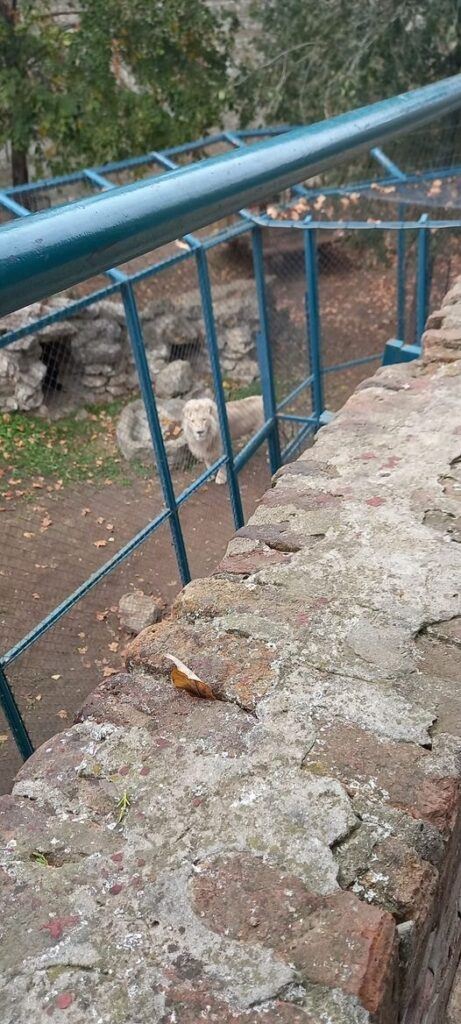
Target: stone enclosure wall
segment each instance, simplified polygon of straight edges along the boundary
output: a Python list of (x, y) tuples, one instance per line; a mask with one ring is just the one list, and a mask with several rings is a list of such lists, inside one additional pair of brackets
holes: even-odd
[[(280, 471), (249, 522), (230, 543), (225, 558), (211, 579), (193, 581), (179, 596), (168, 618), (142, 632), (130, 646), (121, 674), (104, 681), (83, 707), (77, 724), (46, 743), (20, 771), (12, 795), (0, 801), (2, 837), (2, 1024), (25, 1024), (32, 1020), (137, 1024), (442, 1024), (460, 950), (461, 704), (459, 681), (461, 549), (459, 545), (461, 477), (461, 281), (429, 323), (425, 361), (383, 369), (363, 384), (303, 457)], [(170, 654), (196, 675), (187, 690), (173, 687)], [(457, 987), (446, 1020), (453, 1024), (459, 991)]]
[[(105, 402), (134, 392), (138, 384), (126, 328), (123, 305), (109, 298), (82, 309), (0, 350), (0, 412), (38, 410), (46, 414), (58, 387), (61, 409), (67, 411), (92, 402)], [(199, 291), (193, 290), (169, 300), (155, 300), (141, 310), (141, 316), (148, 358), (157, 397), (161, 400), (197, 393), (210, 375)], [(235, 281), (213, 288), (215, 314), (223, 374), (236, 382), (249, 383), (259, 375), (256, 357), (256, 335), (259, 323), (254, 284), (244, 281)], [(39, 317), (71, 305), (71, 299), (59, 297), (46, 302), (34, 304), (3, 319), (0, 325), (0, 334), (34, 323)]]

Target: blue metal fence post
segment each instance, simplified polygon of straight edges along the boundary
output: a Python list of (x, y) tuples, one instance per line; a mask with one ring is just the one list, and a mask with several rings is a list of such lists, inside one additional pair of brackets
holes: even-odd
[(308, 337), (311, 375), (313, 375), (313, 382), (311, 388), (313, 412), (318, 424), (324, 410), (324, 395), (321, 350), (321, 335), (318, 281), (318, 268), (316, 242), (316, 233), (315, 229), (307, 227), (304, 231), (304, 246), (306, 281), (306, 316), (308, 328)]
[(281, 465), (281, 454), (273, 370), (270, 346), (270, 334), (267, 304), (267, 295), (264, 268), (262, 232), (260, 227), (254, 226), (252, 230), (252, 246), (253, 260), (259, 315), (260, 327), (257, 339), (258, 358), (261, 374), (261, 380), (265, 421), (273, 420), (273, 426), (268, 436), (268, 443), (271, 472), (275, 473)]
[(2, 666), (0, 666), (0, 703), (17, 747), (24, 760), (31, 756), (34, 751), (33, 745)]
[(200, 243), (195, 240), (188, 239), (195, 252), (205, 328), (212, 373), (223, 447), (227, 460), (227, 477), (234, 521), (236, 529), (240, 529), (244, 524), (243, 508), (238, 480), (234, 465), (234, 456), (226, 409), (226, 405), (220, 365), (218, 344), (213, 310), (212, 295), (206, 254)]
[[(399, 228), (397, 234), (397, 279), (396, 283), (397, 297), (397, 321), (396, 326), (397, 334), (397, 338), (403, 342), (405, 341), (405, 314), (406, 292), (406, 232), (404, 228)], [(398, 208), (398, 215), (399, 221), (404, 221), (404, 207), (401, 203)]]
[(169, 524), (182, 583), (186, 584), (191, 578), (186, 549), (179, 518), (178, 510), (161, 428), (149, 371), (140, 319), (132, 284), (125, 279), (121, 286), (121, 294), (124, 306), (127, 325), (144, 403), (164, 499), (170, 514)]
[(428, 218), (428, 214), (423, 214), (420, 219), (421, 226), (418, 230), (417, 253), (416, 294), (416, 324), (415, 341), (417, 345), (421, 345), (421, 339), (424, 332), (428, 308), (429, 292), (428, 269), (429, 245), (429, 233), (425, 223)]

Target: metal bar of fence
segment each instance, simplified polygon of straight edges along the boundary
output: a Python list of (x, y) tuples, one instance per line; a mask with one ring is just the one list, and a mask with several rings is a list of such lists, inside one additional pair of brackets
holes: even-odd
[[(8, 332), (0, 337), (0, 349), (23, 337), (36, 332), (54, 322), (67, 319), (82, 309), (102, 300), (119, 291), (119, 284), (117, 280), (117, 283), (106, 286), (93, 292), (81, 299), (75, 299), (67, 306), (37, 319), (21, 328)], [(128, 280), (132, 283), (136, 283), (157, 275), (164, 269), (169, 269), (178, 264), (193, 258), (193, 252), (189, 249), (165, 258), (157, 263), (130, 274), (124, 274), (121, 280)], [(211, 237), (200, 241), (203, 248), (208, 250), (232, 238), (250, 231), (252, 226), (249, 222), (245, 221), (222, 231)], [(109, 276), (117, 272), (112, 269), (107, 272)]]
[[(118, 290), (118, 284), (113, 284), (97, 290), (81, 299), (76, 299), (67, 307), (37, 319), (33, 323), (0, 336), (0, 349), (19, 339), (37, 331), (55, 321), (66, 319), (81, 309), (113, 294)], [(288, 229), (292, 227), (306, 231), (306, 226), (296, 222), (292, 224), (286, 221), (278, 222), (245, 213), (245, 222), (237, 224), (214, 235), (201, 240), (202, 247), (207, 251), (230, 239), (246, 233), (255, 224), (265, 227)], [(336, 230), (340, 228), (346, 230), (387, 230), (391, 229), (414, 230), (419, 228), (421, 221), (401, 222), (397, 221), (377, 222), (372, 225), (368, 222), (332, 222), (310, 221), (311, 228), (320, 228), (324, 230)], [(190, 251), (181, 251), (139, 271), (124, 276), (132, 282), (139, 282), (157, 274), (164, 270), (188, 259), (192, 256)], [(427, 219), (427, 228), (431, 230), (461, 228), (461, 220), (435, 221)]]
[(166, 508), (160, 513), (145, 527), (141, 530), (109, 560), (97, 570), (62, 602), (47, 616), (42, 620), (24, 637), (0, 658), (0, 669), (6, 667), (14, 661), (37, 641), (84, 597), (95, 586), (115, 569), (131, 554), (160, 526), (169, 519), (171, 512)]
[[(109, 560), (94, 573), (23, 638), (0, 658), (0, 672), (19, 657), (39, 639), (83, 598), (95, 586), (115, 569), (140, 546), (162, 525), (167, 522), (171, 515), (170, 509), (164, 509), (147, 526), (143, 528)], [(215, 463), (200, 474), (176, 499), (176, 504), (178, 508), (197, 490), (211, 479), (218, 469), (225, 464), (226, 458), (223, 454)], [(0, 677), (0, 694), (2, 691), (2, 681)]]
[[(406, 237), (405, 230), (399, 228), (397, 235), (397, 255), (396, 278), (397, 304), (396, 326), (397, 330), (397, 337), (403, 340), (405, 336), (405, 315), (406, 293)], [(401, 203), (399, 206), (399, 219), (403, 221), (404, 215), (404, 208)]]
[(416, 294), (416, 320), (415, 343), (420, 345), (422, 336), (424, 332), (428, 306), (428, 274), (429, 243), (430, 235), (426, 223), (428, 218), (427, 214), (423, 214), (420, 219), (420, 225), (418, 233), (417, 248)]
[(155, 158), (165, 170), (176, 170), (179, 165), (164, 154), (156, 151), (152, 151), (151, 156), (155, 157)]
[(119, 284), (115, 283), (92, 293), (84, 298), (73, 301), (70, 305), (46, 315), (37, 319), (21, 328), (10, 331), (0, 337), (0, 349), (8, 346), (13, 342), (33, 333), (37, 332), (52, 323), (67, 319), (82, 309), (87, 307), (119, 291)]
[[(5, 189), (3, 194), (10, 197), (18, 194), (46, 190), (68, 184), (72, 184), (84, 180), (86, 172), (79, 171), (50, 178), (38, 179), (22, 185), (12, 186)], [(160, 162), (166, 167), (167, 153), (173, 154), (174, 149), (162, 151), (151, 151), (142, 155), (108, 163), (89, 169), (102, 175), (153, 163)], [(337, 193), (342, 194), (352, 191), (368, 190), (372, 184), (388, 185), (400, 180), (393, 175), (388, 177), (352, 183), (342, 186), (331, 186), (324, 188), (312, 188), (304, 186), (306, 196), (322, 194), (329, 195)], [(461, 165), (454, 165), (449, 168), (439, 168), (409, 173), (405, 175), (408, 184), (426, 180), (455, 176), (461, 172)], [(272, 138), (301, 126), (290, 125), (277, 128), (258, 129), (235, 132), (243, 140), (249, 138)], [(191, 152), (207, 143), (206, 138), (187, 144), (184, 153), (189, 147)], [(223, 139), (226, 133), (216, 137), (216, 141)]]
[(400, 132), (423, 124), (461, 106), (461, 74), (438, 83), (336, 117), (325, 122), (289, 132), (274, 139), (233, 151), (152, 179), (108, 191), (79, 202), (31, 216), (4, 226), (0, 232), (0, 316), (71, 286), (91, 276), (141, 255), (165, 243), (267, 197), (267, 193), (285, 189), (353, 154), (359, 153)]
[[(323, 188), (318, 187), (312, 188), (306, 187), (307, 198), (312, 198), (320, 194), (325, 196), (338, 195), (347, 195), (353, 192), (369, 192), (374, 185), (385, 186), (395, 185), (403, 180), (395, 174), (388, 177), (374, 178), (359, 182), (355, 181), (342, 185), (330, 186)], [(409, 185), (441, 178), (448, 178), (458, 176), (461, 172), (461, 165), (457, 164), (445, 169), (445, 167), (409, 173), (405, 173), (405, 184)]]
[(91, 169), (85, 169), (84, 174), (85, 178), (91, 183), (100, 188), (104, 190), (112, 189), (117, 186), (115, 184), (95, 171)]
[(277, 411), (279, 412), (289, 404), (304, 390), (312, 385), (313, 381), (313, 376), (312, 373), (309, 377), (304, 380), (298, 385), (281, 401), (277, 405)]
[(65, 175), (61, 175), (51, 178), (37, 179), (32, 182), (28, 182), (23, 184), (8, 187), (5, 191), (9, 196), (38, 191), (46, 190), (47, 188), (58, 187), (65, 184), (74, 184), (80, 181), (84, 180), (84, 171), (76, 171)]
[(226, 409), (225, 395), (223, 387), (215, 322), (213, 308), (212, 297), (207, 258), (206, 254), (199, 242), (191, 242), (195, 252), (207, 343), (211, 367), (223, 449), (226, 456), (227, 478), (235, 527), (239, 530), (244, 522), (244, 517), (240, 489), (234, 465), (234, 458), (231, 438)]
[(30, 211), (16, 201), (12, 199), (3, 191), (0, 195), (0, 203), (4, 208), (18, 217), (24, 217), (29, 215)]
[(121, 285), (121, 291), (128, 331), (131, 343), (145, 409), (159, 476), (165, 502), (170, 514), (170, 526), (173, 544), (183, 586), (191, 579), (186, 549), (179, 518), (175, 495), (155, 399), (153, 391), (139, 314), (132, 284), (127, 281)]
[(17, 747), (24, 761), (35, 751), (26, 727), (20, 712), (11, 688), (1, 665), (0, 666), (0, 702)]
[(282, 459), (285, 464), (293, 455), (308, 436), (312, 436), (315, 432), (315, 428), (310, 424), (306, 424), (306, 426), (302, 428), (292, 441), (286, 446), (282, 452)]
[(314, 427), (318, 426), (316, 417), (312, 417), (308, 416), (295, 414), (279, 413), (278, 418), (283, 421), (298, 423), (308, 423)]
[(346, 361), (345, 362), (322, 368), (322, 374), (324, 375), (350, 368), (362, 365), (382, 359), (382, 353), (377, 354)]
[(270, 435), (274, 428), (274, 424), (272, 420), (268, 420), (257, 432), (244, 447), (235, 457), (234, 462), (235, 471), (238, 473), (242, 469), (249, 459)]
[(406, 174), (384, 153), (380, 147), (372, 147), (371, 153), (384, 169), (400, 180), (406, 180)]
[[(276, 229), (302, 231), (315, 228), (324, 231), (369, 231), (401, 229), (407, 231), (417, 230), (420, 226), (420, 219), (411, 221), (385, 220), (380, 219), (374, 220), (370, 219), (366, 221), (328, 220), (310, 221), (306, 225), (306, 221), (276, 220), (264, 215), (251, 214), (250, 218), (251, 222), (262, 227), (270, 227)], [(452, 229), (456, 227), (461, 227), (461, 219), (454, 218), (450, 220), (428, 220), (426, 226), (430, 229)]]
[(304, 238), (304, 251), (306, 282), (306, 291), (305, 300), (310, 366), (313, 379), (311, 387), (312, 405), (317, 424), (324, 410), (324, 398), (322, 372), (320, 314), (319, 304), (318, 273), (316, 238), (316, 233), (313, 229), (306, 231)]
[(271, 471), (273, 475), (281, 465), (281, 453), (276, 414), (276, 403), (273, 368), (270, 346), (270, 328), (269, 324), (264, 266), (262, 233), (260, 227), (253, 227), (252, 232), (252, 252), (259, 316), (260, 330), (257, 335), (257, 351), (260, 371), (265, 421), (271, 421), (272, 427), (271, 431), (268, 435), (268, 443)]
[(185, 488), (177, 498), (176, 501), (178, 508), (183, 504), (197, 491), (204, 485), (209, 482), (219, 469), (226, 464), (226, 456), (223, 454), (210, 466), (205, 469), (192, 483)]

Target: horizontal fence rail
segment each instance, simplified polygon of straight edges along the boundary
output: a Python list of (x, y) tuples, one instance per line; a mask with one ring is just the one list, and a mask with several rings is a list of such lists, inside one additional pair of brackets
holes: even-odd
[[(12, 344), (108, 297), (120, 297), (150, 432), (153, 456), (161, 486), (165, 508), (51, 611), (7, 651), (0, 651), (0, 702), (21, 755), (28, 757), (34, 748), (5, 671), (163, 524), (168, 524), (182, 583), (191, 577), (179, 513), (185, 502), (220, 470), (225, 468), (234, 525), (241, 528), (244, 518), (238, 475), (255, 452), (267, 442), (271, 473), (299, 450), (328, 419), (325, 396), (329, 375), (382, 360), (391, 362), (418, 356), (430, 294), (431, 232), (461, 227), (461, 219), (404, 219), (400, 205), (398, 220), (320, 220), (311, 212), (298, 221), (276, 219), (244, 208), (292, 186), (292, 201), (321, 194), (342, 197), (348, 191), (370, 189), (376, 180), (344, 189), (310, 189), (297, 183), (366, 149), (386, 173), (380, 185), (441, 177), (443, 172), (407, 176), (378, 146), (380, 142), (461, 107), (461, 75), (306, 128), (279, 129), (277, 136), (247, 147), (245, 137), (259, 138), (258, 133), (224, 133), (184, 146), (60, 178), (0, 192), (0, 204), (19, 219), (0, 228), (0, 317), (105, 272), (109, 278), (107, 286), (0, 337), (0, 353)], [(134, 285), (183, 264), (194, 265), (222, 442), (222, 456), (176, 494), (165, 448)], [(385, 352), (330, 362), (324, 358), (319, 280), (319, 232), (396, 232), (396, 336)], [(256, 344), (265, 423), (235, 456), (229, 430), (208, 257), (210, 249), (245, 235), (249, 239), (259, 325)], [(303, 231), (301, 257), (305, 284), (304, 307), (306, 371), (301, 368), (287, 395), (276, 394), (272, 357), (263, 235), (272, 229), (274, 238), (283, 229)], [(26, 193), (84, 179), (102, 191), (97, 195), (34, 215), (21, 204)], [(407, 236), (415, 236), (415, 333), (405, 345)], [(118, 188), (104, 174), (152, 161), (164, 168), (165, 175)], [(236, 147), (230, 153), (178, 169), (173, 156), (224, 140)], [(180, 251), (139, 270), (122, 272), (115, 267), (181, 237), (184, 241)], [(240, 214), (240, 222), (200, 240), (190, 232), (231, 214)], [(282, 447), (280, 433), (282, 425), (296, 431)], [(308, 402), (304, 409), (292, 404), (300, 398)], [(260, 131), (265, 137), (275, 129)]]
[(437, 83), (339, 116), (309, 127), (288, 132), (274, 139), (175, 171), (158, 179), (117, 188), (74, 204), (27, 217), (4, 227), (0, 233), (0, 316), (13, 311), (147, 252), (299, 182), (398, 133), (420, 126), (459, 107), (461, 100), (461, 74)]

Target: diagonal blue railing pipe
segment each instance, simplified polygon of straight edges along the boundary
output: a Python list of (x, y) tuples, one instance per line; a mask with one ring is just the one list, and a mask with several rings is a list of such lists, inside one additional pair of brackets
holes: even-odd
[(461, 106), (461, 74), (438, 83), (352, 111), (318, 124), (288, 132), (276, 138), (183, 168), (160, 177), (111, 190), (70, 205), (27, 217), (2, 228), (0, 232), (0, 316), (62, 290), (129, 260), (295, 184), (360, 151), (365, 150), (398, 133), (418, 127)]

